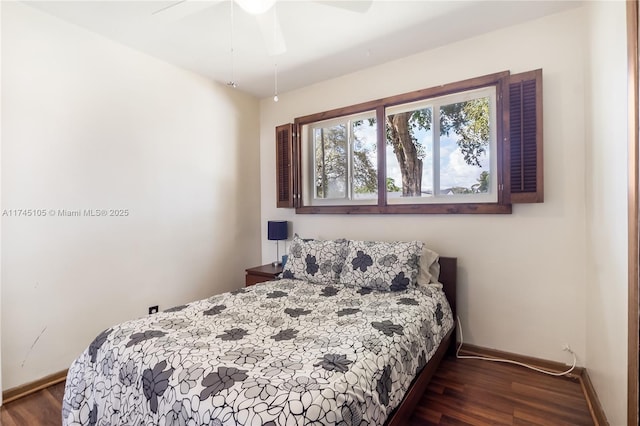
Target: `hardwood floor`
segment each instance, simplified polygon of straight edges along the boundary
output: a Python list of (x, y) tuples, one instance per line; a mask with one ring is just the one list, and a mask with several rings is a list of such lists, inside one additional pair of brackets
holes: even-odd
[(0, 426), (61, 426), (61, 406), (64, 390), (64, 382), (63, 382), (6, 404), (0, 410)]
[[(443, 361), (422, 398), (407, 426), (438, 425), (547, 425), (551, 426), (572, 425), (594, 425), (579, 382), (573, 379), (552, 377), (516, 366), (475, 360), (459, 360), (448, 358)], [(64, 388), (64, 382), (5, 405), (0, 411), (0, 426), (61, 426), (61, 404)]]
[(593, 421), (579, 381), (563, 377), (553, 377), (514, 365), (476, 360), (460, 360), (447, 358), (442, 363), (429, 385), (411, 419), (410, 426), (425, 425), (547, 425), (551, 426), (572, 425), (594, 425)]

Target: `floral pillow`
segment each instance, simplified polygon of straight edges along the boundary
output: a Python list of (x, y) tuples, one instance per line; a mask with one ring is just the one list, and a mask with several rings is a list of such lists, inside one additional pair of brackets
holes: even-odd
[(349, 248), (344, 267), (340, 276), (340, 283), (346, 285), (370, 288), (383, 291), (401, 291), (416, 285), (419, 269), (419, 261), (423, 248), (423, 243), (419, 241), (403, 242), (349, 241)]
[(316, 283), (337, 283), (344, 264), (347, 252), (348, 243), (346, 239), (332, 240), (307, 240), (300, 238), (296, 233), (289, 248), (287, 261), (282, 274), (282, 278), (292, 278), (305, 280)]

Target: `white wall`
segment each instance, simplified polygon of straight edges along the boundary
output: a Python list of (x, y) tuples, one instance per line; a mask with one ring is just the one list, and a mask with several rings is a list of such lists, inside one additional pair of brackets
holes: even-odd
[[(1, 367), (2, 357), (1, 345), (2, 335), (2, 291), (2, 262), (0, 261), (0, 365)], [(1, 187), (2, 183), (1, 174), (2, 169), (1, 162), (2, 155), (1, 154), (1, 135), (0, 138), (0, 212), (2, 209)], [(2, 102), (0, 102), (0, 130), (2, 127)], [(0, 82), (2, 77), (2, 59), (0, 54)], [(2, 238), (2, 222), (0, 219), (0, 243)], [(2, 370), (0, 367), (0, 390), (2, 387)], [(2, 394), (0, 391), (0, 406), (2, 406), (3, 400)], [(2, 8), (0, 4), (0, 22), (2, 22)], [(0, 30), (0, 47), (2, 44), (2, 35)], [(0, 100), (2, 97), (2, 88), (0, 83)], [(2, 249), (0, 244), (0, 260), (2, 255)]]
[[(267, 99), (261, 101), (261, 120), (262, 255), (265, 262), (275, 257), (275, 245), (266, 239), (265, 222), (272, 218), (292, 221), (294, 231), (306, 237), (396, 240), (420, 239), (442, 255), (459, 257), (458, 309), (465, 332), (465, 342), (486, 347), (569, 363), (571, 359), (561, 349), (568, 342), (578, 355), (580, 364), (585, 364), (585, 303), (586, 259), (584, 91), (585, 9), (577, 9), (470, 39), (281, 95), (279, 104)], [(274, 127), (308, 114), (505, 70), (521, 72), (543, 67), (544, 79), (545, 203), (535, 205), (515, 205), (513, 215), (295, 215), (292, 209), (276, 209)]]
[(627, 261), (627, 94), (627, 64), (625, 14), (625, 2), (593, 2), (588, 9), (588, 48), (588, 85), (591, 89), (587, 103), (585, 126), (587, 130), (587, 165), (585, 179), (587, 187), (587, 229), (588, 237), (586, 326), (587, 334), (586, 359), (589, 373), (611, 425), (626, 425), (627, 383)]
[(2, 1), (2, 208), (7, 209), (129, 209), (129, 217), (3, 217), (2, 222), (2, 365), (4, 390), (65, 369), (100, 331), (120, 321), (145, 315), (149, 306), (158, 304), (163, 309), (243, 286), (244, 269), (260, 261), (258, 117), (258, 100), (117, 44), (21, 4)]

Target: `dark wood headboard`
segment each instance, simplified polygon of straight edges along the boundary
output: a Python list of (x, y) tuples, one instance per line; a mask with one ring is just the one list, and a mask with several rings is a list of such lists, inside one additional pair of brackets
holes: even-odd
[(450, 305), (452, 310), (454, 323), (454, 329), (448, 350), (448, 354), (454, 357), (457, 349), (457, 334), (455, 330), (455, 325), (457, 320), (456, 299), (457, 273), (457, 258), (447, 257), (439, 257), (440, 269), (439, 282), (443, 283), (443, 290)]
[(456, 308), (456, 296), (457, 274), (457, 258), (449, 257), (439, 257), (440, 269), (439, 281), (443, 284), (443, 289), (453, 312), (454, 322), (455, 322), (457, 313)]

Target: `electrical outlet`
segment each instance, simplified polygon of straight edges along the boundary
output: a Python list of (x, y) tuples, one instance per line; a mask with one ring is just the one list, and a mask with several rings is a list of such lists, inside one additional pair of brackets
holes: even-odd
[(150, 315), (158, 313), (159, 309), (158, 305), (154, 305), (156, 306), (150, 306), (148, 309), (149, 316)]
[(573, 352), (569, 345), (570, 344), (565, 343), (563, 346), (562, 350), (568, 352), (572, 353)]

